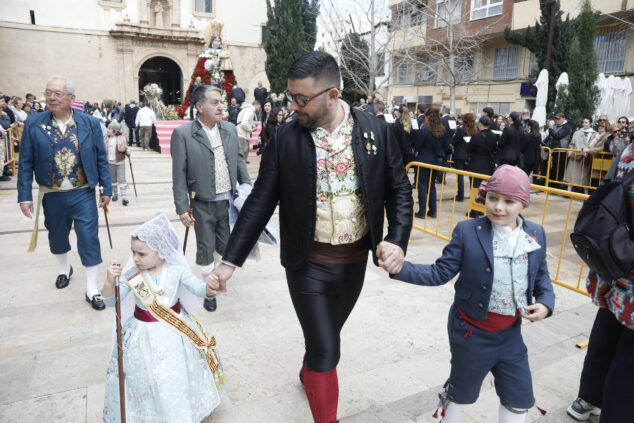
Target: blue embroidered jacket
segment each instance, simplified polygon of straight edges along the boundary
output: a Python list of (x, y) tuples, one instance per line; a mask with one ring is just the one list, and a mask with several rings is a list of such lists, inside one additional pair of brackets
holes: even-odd
[[(54, 158), (55, 142), (51, 112), (32, 114), (27, 118), (20, 146), (20, 155), (17, 186), (18, 190), (18, 202), (32, 201), (32, 189), (33, 173), (35, 173), (35, 180), (40, 186), (52, 187), (51, 182), (54, 177), (55, 167)], [(112, 187), (109, 166), (103, 140), (103, 136), (98, 119), (81, 113), (74, 113), (74, 119), (77, 126), (78, 147), (80, 159), (87, 182), (93, 189), (98, 184), (102, 187), (106, 196), (112, 196)]]

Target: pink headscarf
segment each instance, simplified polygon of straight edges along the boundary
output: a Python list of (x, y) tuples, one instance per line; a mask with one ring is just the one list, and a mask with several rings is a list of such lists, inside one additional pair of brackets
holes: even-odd
[(528, 177), (524, 171), (517, 167), (505, 164), (498, 167), (489, 180), (483, 180), (479, 187), (478, 196), (475, 200), (483, 203), (486, 196), (486, 192), (493, 192), (510, 197), (521, 202), (525, 206), (529, 206), (530, 196), (530, 183)]

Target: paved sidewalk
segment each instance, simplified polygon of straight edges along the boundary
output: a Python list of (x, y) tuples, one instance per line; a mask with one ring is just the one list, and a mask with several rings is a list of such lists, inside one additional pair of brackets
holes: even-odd
[[(103, 408), (105, 373), (111, 346), (111, 332), (114, 310), (93, 311), (84, 299), (85, 275), (76, 252), (73, 232), (71, 258), (75, 271), (69, 287), (60, 291), (53, 287), (58, 265), (48, 250), (47, 231), (41, 230), (36, 253), (26, 253), (33, 222), (20, 214), (14, 180), (0, 183), (0, 196), (1, 299), (0, 304), (0, 421), (4, 423), (57, 422), (100, 422)], [(452, 284), (430, 289), (390, 280), (382, 270), (369, 263), (364, 290), (342, 333), (342, 358), (338, 369), (340, 384), (339, 415), (344, 423), (399, 422), (432, 422), (438, 393), (450, 370), (446, 321), (453, 294)], [(289, 297), (277, 246), (261, 246), (262, 262), (249, 262), (230, 280), (228, 293), (218, 298), (218, 310), (214, 313), (201, 312), (201, 319), (217, 339), (229, 387), (221, 405), (206, 422), (223, 423), (311, 422), (309, 409), (297, 375), (303, 353), (303, 337)], [(528, 422), (574, 422), (565, 415), (565, 408), (575, 398), (585, 351), (575, 348), (575, 342), (587, 339), (596, 310), (587, 297), (556, 286), (557, 306), (554, 316), (542, 322), (524, 325), (524, 336), (530, 355), (537, 404), (548, 411), (546, 417), (531, 409)], [(127, 191), (132, 198), (128, 208), (113, 202), (110, 217), (114, 249), (109, 248), (105, 227), (100, 227), (100, 238), (104, 262), (116, 258), (124, 262), (129, 254), (129, 232), (159, 211), (165, 211), (180, 233), (185, 233), (175, 213), (171, 194), (171, 157), (133, 148), (133, 160), (139, 198), (135, 200), (132, 187)], [(487, 377), (478, 403), (464, 408), (462, 422), (497, 422), (497, 400), (491, 379)], [(428, 263), (438, 258), (446, 242), (414, 230), (407, 259)], [(563, 199), (552, 199), (547, 226), (550, 245), (564, 234), (557, 226), (569, 204)], [(195, 242), (190, 238), (187, 255), (188, 261), (194, 264)], [(256, 177), (259, 158), (251, 155), (250, 174)], [(467, 203), (457, 203), (456, 219), (463, 219)], [(562, 275), (574, 275), (578, 268), (564, 264)], [(105, 265), (100, 268), (100, 281), (105, 278)], [(538, 198), (533, 212), (541, 215)]]

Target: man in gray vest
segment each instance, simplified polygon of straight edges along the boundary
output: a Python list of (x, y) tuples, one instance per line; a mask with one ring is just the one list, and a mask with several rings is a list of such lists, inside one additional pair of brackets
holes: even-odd
[[(173, 189), (176, 211), (182, 223), (187, 227), (194, 225), (197, 246), (196, 263), (200, 268), (204, 280), (214, 267), (214, 252), (223, 255), (230, 234), (229, 217), (229, 201), (236, 189), (236, 183), (251, 184), (243, 154), (234, 125), (222, 120), (223, 114), (220, 88), (210, 85), (201, 85), (192, 92), (192, 102), (196, 107), (198, 114), (196, 119), (175, 129), (171, 138)], [(215, 297), (205, 298), (204, 308), (213, 312), (216, 308)], [(193, 219), (188, 215), (189, 203), (190, 192), (195, 192)]]

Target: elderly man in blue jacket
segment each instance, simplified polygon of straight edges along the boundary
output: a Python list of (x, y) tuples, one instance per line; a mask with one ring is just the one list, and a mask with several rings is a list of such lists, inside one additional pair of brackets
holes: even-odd
[(67, 287), (73, 272), (68, 255), (70, 250), (69, 233), (74, 223), (78, 251), (87, 276), (86, 299), (97, 311), (105, 308), (97, 286), (98, 266), (102, 261), (98, 236), (98, 211), (95, 199), (95, 188), (98, 184), (104, 189), (99, 201), (99, 207), (106, 207), (112, 194), (112, 188), (108, 162), (99, 121), (94, 117), (72, 111), (71, 104), (75, 98), (73, 82), (64, 76), (56, 75), (49, 79), (44, 93), (48, 112), (31, 115), (27, 120), (21, 142), (18, 178), (18, 200), (22, 214), (31, 219), (34, 213), (32, 190), (33, 173), (39, 188), (34, 231), (28, 251), (34, 251), (37, 239), (37, 228), (40, 204), (44, 210), (44, 224), (48, 231), (50, 250), (57, 258), (60, 271), (55, 283), (58, 290)]

